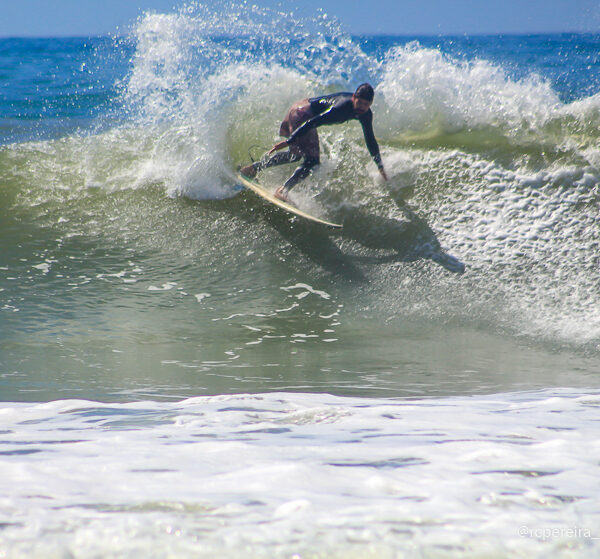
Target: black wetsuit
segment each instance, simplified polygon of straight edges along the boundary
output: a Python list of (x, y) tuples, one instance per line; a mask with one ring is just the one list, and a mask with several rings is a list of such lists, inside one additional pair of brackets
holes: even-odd
[[(287, 138), (288, 145), (292, 145), (311, 130), (323, 125), (340, 124), (356, 118), (361, 123), (366, 144), (373, 159), (379, 168), (383, 168), (378, 144), (375, 138), (372, 125), (373, 114), (370, 109), (360, 115), (355, 112), (353, 102), (353, 93), (341, 92), (308, 99), (312, 116), (297, 127)], [(285, 189), (290, 189), (307, 176), (310, 172), (320, 161), (318, 153), (318, 137), (316, 137), (316, 149), (310, 150), (317, 153), (308, 153), (296, 150), (290, 150), (284, 153), (276, 154), (265, 160), (254, 163), (256, 171), (269, 167), (297, 161), (304, 157), (304, 160), (284, 185)]]
[(382, 166), (380, 153), (378, 144), (374, 135), (372, 123), (373, 119), (373, 112), (369, 109), (361, 115), (356, 115), (352, 99), (353, 93), (342, 92), (308, 99), (314, 116), (294, 131), (288, 139), (288, 144), (292, 144), (297, 138), (303, 135), (311, 129), (324, 125), (338, 124), (343, 123), (349, 120), (356, 119), (361, 123), (366, 144), (371, 155), (378, 167)]

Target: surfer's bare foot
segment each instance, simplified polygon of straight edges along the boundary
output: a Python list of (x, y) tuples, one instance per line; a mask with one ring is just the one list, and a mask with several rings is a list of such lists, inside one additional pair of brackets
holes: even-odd
[(254, 178), (256, 176), (257, 172), (253, 164), (252, 164), (239, 168), (239, 172), (243, 175), (250, 178)]
[(290, 203), (290, 201), (287, 195), (288, 194), (288, 190), (283, 186), (281, 186), (274, 192), (274, 196), (280, 200), (284, 201), (285, 202)]

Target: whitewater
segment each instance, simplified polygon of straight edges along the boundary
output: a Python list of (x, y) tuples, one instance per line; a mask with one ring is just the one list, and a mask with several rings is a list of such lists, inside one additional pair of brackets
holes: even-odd
[[(148, 13), (114, 38), (0, 39), (0, 557), (279, 557), (283, 558), (516, 557), (596, 557), (600, 544), (598, 409), (600, 402), (600, 229), (600, 36), (588, 34), (466, 37), (353, 37), (323, 11), (308, 17), (243, 4), (190, 2), (168, 13)], [(277, 142), (280, 121), (296, 99), (353, 88), (365, 80), (375, 86), (374, 128), (390, 181), (383, 182), (366, 149), (358, 123), (320, 128), (321, 166), (292, 193), (297, 203), (345, 227), (336, 233), (278, 211), (238, 186), (234, 172)], [(264, 170), (260, 181), (275, 189), (293, 170), (292, 165)]]

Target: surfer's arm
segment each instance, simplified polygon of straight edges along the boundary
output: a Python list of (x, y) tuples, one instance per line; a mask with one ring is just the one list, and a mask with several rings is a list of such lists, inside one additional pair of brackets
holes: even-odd
[(274, 145), (268, 153), (268, 155), (270, 155), (277, 151), (281, 150), (285, 148), (289, 145), (287, 140), (284, 140)]
[(350, 117), (345, 114), (340, 108), (334, 105), (322, 113), (310, 119), (305, 122), (295, 130), (292, 133), (288, 139), (286, 145), (290, 145), (296, 141), (300, 137), (306, 134), (311, 129), (324, 125), (337, 124), (349, 120)]
[(362, 116), (359, 120), (362, 126), (364, 137), (368, 150), (377, 166), (379, 171), (383, 178), (387, 181), (388, 178), (383, 165), (378, 144), (373, 131), (372, 121), (373, 117), (372, 113), (370, 110)]
[(289, 146), (293, 143), (300, 137), (307, 133), (311, 129), (319, 126), (323, 124), (330, 124), (329, 119), (325, 116), (332, 112), (330, 108), (329, 110), (305, 122), (295, 130), (292, 133), (289, 138), (278, 143), (269, 151), (269, 155), (284, 148)]

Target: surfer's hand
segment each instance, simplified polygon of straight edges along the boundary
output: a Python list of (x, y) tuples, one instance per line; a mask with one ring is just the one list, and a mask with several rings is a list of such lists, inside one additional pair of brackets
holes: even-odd
[(386, 181), (388, 181), (388, 177), (386, 172), (384, 168), (383, 167), (379, 167), (379, 171), (381, 175), (384, 179)]
[(275, 145), (268, 153), (270, 155), (279, 150), (283, 149), (288, 146), (287, 140), (283, 140)]

